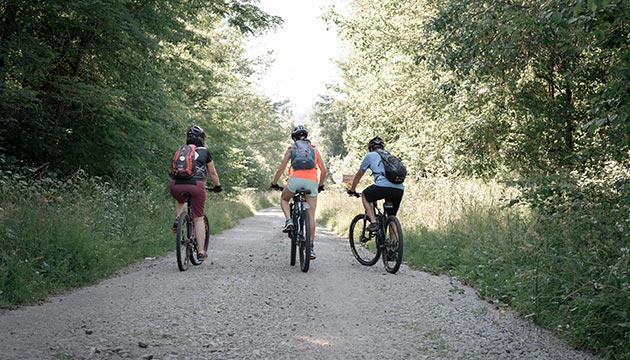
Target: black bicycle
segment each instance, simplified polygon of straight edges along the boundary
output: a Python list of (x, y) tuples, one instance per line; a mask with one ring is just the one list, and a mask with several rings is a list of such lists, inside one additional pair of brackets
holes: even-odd
[[(192, 215), (192, 210), (190, 204), (190, 194), (186, 193), (187, 212), (180, 215), (177, 220), (176, 241), (176, 248), (177, 264), (180, 271), (186, 271), (191, 263), (194, 265), (199, 265), (204, 261), (198, 259), (198, 254), (197, 241), (194, 221)], [(203, 218), (205, 229), (204, 251), (207, 253), (210, 229), (207, 216), (204, 213)]]
[(308, 213), (309, 205), (306, 200), (306, 195), (310, 194), (311, 190), (302, 189), (298, 189), (292, 199), (290, 206), (290, 213), (294, 225), (292, 231), (289, 232), (289, 236), (291, 240), (291, 247), (290, 264), (295, 266), (296, 258), (296, 251), (299, 255), (300, 267), (303, 272), (307, 272), (310, 264), (311, 234), (310, 218)]
[[(392, 215), (384, 215), (388, 210), (393, 208), (393, 204), (386, 200), (383, 205), (384, 211), (379, 208), (377, 202), (372, 203), (375, 213), (378, 226), (378, 230), (373, 232), (368, 230), (370, 222), (365, 213), (356, 215), (350, 224), (349, 240), (352, 252), (354, 256), (362, 265), (371, 266), (375, 264), (381, 255), (386, 271), (393, 274), (398, 271), (402, 262), (403, 252), (403, 235), (400, 222), (396, 216)], [(360, 197), (360, 193), (355, 192), (350, 195)]]
[[(306, 189), (297, 189), (290, 203), (290, 214), (293, 224), (293, 229), (287, 233), (291, 240), (290, 251), (290, 262), (291, 266), (295, 266), (297, 254), (299, 254), (300, 267), (303, 272), (307, 272), (309, 268), (310, 264), (311, 234), (310, 218), (308, 213), (309, 205), (305, 197), (312, 192)], [(284, 189), (277, 185), (271, 187), (279, 191)]]

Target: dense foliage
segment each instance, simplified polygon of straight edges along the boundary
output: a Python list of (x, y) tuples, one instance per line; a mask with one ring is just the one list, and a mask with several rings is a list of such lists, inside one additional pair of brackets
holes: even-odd
[(435, 174), (494, 175), (501, 172), (522, 175), (545, 175), (567, 169), (603, 167), (610, 162), (627, 162), (630, 145), (630, 133), (628, 77), (630, 4), (625, 1), (418, 1), (408, 2), (354, 1), (355, 16), (344, 18), (335, 14), (330, 15), (353, 46), (350, 57), (344, 62), (345, 74), (343, 92), (349, 96), (347, 144), (362, 143), (373, 133), (381, 134), (404, 153), (417, 169), (424, 169)]
[[(262, 12), (248, 0), (198, 1), (148, 1), (120, 0), (90, 1), (27, 1), (1, 0), (0, 7), (0, 159), (2, 166), (23, 166), (47, 168), (63, 174), (71, 174), (80, 168), (91, 174), (112, 177), (166, 175), (169, 158), (175, 146), (183, 141), (186, 128), (195, 122), (205, 128), (208, 134), (208, 145), (216, 156), (218, 168), (228, 184), (257, 184), (260, 172), (251, 168), (268, 168), (270, 146), (278, 139), (277, 128), (282, 126), (282, 106), (251, 92), (248, 77), (253, 71), (244, 56), (243, 36), (263, 32), (281, 23), (281, 19)], [(250, 145), (250, 138), (266, 138), (268, 142)]]
[[(506, 187), (513, 187), (519, 195), (501, 206), (527, 206), (534, 214), (526, 229), (531, 235), (522, 247), (514, 247), (511, 258), (533, 260), (536, 289), (520, 297), (514, 307), (535, 311), (528, 317), (548, 327), (568, 326), (562, 331), (582, 346), (598, 350), (614, 359), (629, 355), (629, 299), (628, 244), (630, 237), (630, 45), (630, 2), (622, 0), (456, 0), (434, 1), (353, 0), (351, 13), (345, 15), (331, 11), (326, 19), (336, 25), (349, 46), (349, 55), (340, 61), (344, 77), (337, 94), (321, 102), (316, 110), (328, 117), (332, 109), (342, 109), (336, 116), (344, 119), (341, 135), (335, 126), (321, 132), (333, 146), (349, 151), (338, 168), (350, 174), (364, 153), (366, 141), (377, 134), (384, 138), (389, 149), (403, 157), (411, 171), (411, 183), (406, 193), (415, 195), (414, 181), (438, 177), (500, 179)], [(505, 259), (481, 232), (477, 245), (494, 261)], [(463, 238), (451, 223), (444, 225), (448, 240)], [(492, 272), (484, 266), (466, 275), (475, 283), (478, 273)], [(568, 320), (562, 324), (547, 320), (551, 312)], [(499, 285), (496, 291), (512, 291)]]

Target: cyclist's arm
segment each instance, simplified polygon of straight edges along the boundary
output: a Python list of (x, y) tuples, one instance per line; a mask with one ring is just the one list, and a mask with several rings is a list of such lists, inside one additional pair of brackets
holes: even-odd
[(220, 182), (219, 179), (214, 163), (214, 161), (211, 161), (207, 163), (208, 174), (209, 176), (212, 180), (214, 185), (216, 186), (220, 186)]
[(365, 174), (366, 170), (360, 168), (356, 173), (353, 180), (351, 187), (349, 190), (352, 191), (356, 191), (356, 187), (360, 181), (363, 175)]
[(314, 150), (317, 152), (317, 167), (318, 165), (320, 171), (319, 186), (323, 186), (324, 184), (327, 173), (326, 167), (324, 163), (323, 159), (320, 155), (317, 149)]
[(284, 172), (288, 163), (289, 162), (291, 153), (290, 154), (290, 149), (286, 149), (288, 150), (286, 151), (283, 159), (273, 178), (272, 183), (277, 185), (277, 182)]

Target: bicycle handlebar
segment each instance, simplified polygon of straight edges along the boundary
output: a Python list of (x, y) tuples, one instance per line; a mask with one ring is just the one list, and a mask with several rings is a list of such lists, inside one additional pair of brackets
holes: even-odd
[(218, 185), (215, 185), (215, 186), (211, 188), (206, 186), (206, 191), (211, 192), (218, 193), (222, 191), (223, 191), (222, 186)]
[(355, 191), (349, 190), (347, 190), (347, 194), (350, 196), (354, 196), (358, 198), (359, 197), (361, 196), (361, 193)]
[[(284, 188), (276, 184), (271, 184), (270, 189), (272, 189), (278, 191), (283, 191)], [(319, 186), (318, 187), (318, 192), (322, 192), (325, 191), (325, 186), (323, 185)]]

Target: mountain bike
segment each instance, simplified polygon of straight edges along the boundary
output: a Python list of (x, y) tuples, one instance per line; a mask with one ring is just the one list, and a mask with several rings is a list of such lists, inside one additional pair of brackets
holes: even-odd
[[(310, 264), (311, 234), (310, 218), (308, 213), (309, 205), (305, 197), (312, 192), (306, 189), (297, 189), (290, 203), (290, 215), (293, 222), (293, 229), (287, 235), (291, 239), (290, 252), (290, 265), (295, 266), (297, 254), (299, 254), (300, 267), (303, 273), (308, 271)], [(277, 185), (272, 185), (272, 189), (279, 191), (284, 189)]]
[[(350, 224), (349, 239), (352, 252), (354, 256), (362, 265), (371, 266), (375, 264), (381, 256), (386, 271), (393, 274), (397, 272), (402, 262), (403, 252), (403, 235), (400, 222), (396, 216), (392, 215), (386, 215), (387, 211), (393, 208), (393, 204), (388, 201), (384, 201), (383, 206), (383, 210), (380, 209), (377, 201), (372, 203), (375, 213), (378, 226), (378, 231), (372, 232), (367, 229), (370, 223), (369, 219), (365, 213), (356, 215)], [(360, 197), (360, 193), (354, 192), (353, 196)]]
[[(187, 212), (180, 215), (177, 220), (176, 241), (176, 248), (177, 264), (180, 271), (186, 271), (191, 263), (194, 265), (199, 265), (204, 261), (198, 259), (197, 241), (194, 221), (192, 215), (192, 209), (190, 205), (190, 194), (186, 193)], [(210, 230), (207, 216), (204, 213), (203, 218), (205, 229), (204, 251), (207, 252)]]
[(302, 189), (298, 189), (292, 199), (290, 206), (290, 213), (294, 225), (292, 230), (288, 234), (291, 240), (291, 248), (290, 263), (293, 267), (296, 262), (296, 252), (299, 253), (300, 268), (304, 273), (308, 271), (310, 263), (311, 235), (310, 216), (309, 218), (308, 210), (310, 207), (306, 200), (305, 196), (311, 193), (311, 190)]

